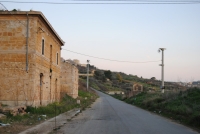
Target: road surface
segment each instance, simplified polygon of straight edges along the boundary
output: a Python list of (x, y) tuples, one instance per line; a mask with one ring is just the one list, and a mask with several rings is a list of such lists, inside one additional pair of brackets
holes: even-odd
[(81, 113), (58, 130), (57, 134), (63, 133), (66, 134), (196, 134), (198, 133), (189, 128), (159, 116), (152, 113), (123, 102), (118, 100), (98, 91), (97, 92), (100, 96), (97, 100), (92, 106)]

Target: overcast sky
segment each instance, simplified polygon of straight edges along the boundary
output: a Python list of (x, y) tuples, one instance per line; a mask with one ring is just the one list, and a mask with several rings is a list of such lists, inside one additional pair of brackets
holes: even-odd
[[(78, 5), (42, 4), (31, 4), (13, 3), (1, 2), (8, 10), (17, 9), (24, 11), (29, 11), (30, 9), (42, 12), (54, 28), (62, 39), (66, 42), (61, 54), (64, 59), (78, 59), (81, 63), (86, 64), (87, 59), (92, 64), (99, 68), (113, 71), (117, 71), (140, 76), (147, 78), (156, 77), (157, 79), (161, 79), (161, 66), (160, 68), (161, 53), (158, 53), (158, 48), (166, 48), (165, 55), (165, 80), (170, 81), (180, 81), (187, 82), (200, 80), (200, 4), (118, 4), (114, 5), (102, 4), (84, 4)], [(108, 61), (81, 55), (64, 50), (65, 49), (80, 53), (97, 57), (122, 61), (142, 62), (149, 61), (159, 61), (160, 62), (145, 63), (132, 63)], [(56, 2), (66, 2), (68, 1), (57, 0)]]

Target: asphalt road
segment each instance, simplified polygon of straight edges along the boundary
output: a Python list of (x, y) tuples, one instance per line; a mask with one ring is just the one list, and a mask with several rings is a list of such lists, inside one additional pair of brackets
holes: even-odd
[(189, 128), (159, 116), (152, 113), (136, 107), (125, 103), (109, 96), (103, 93), (97, 91), (100, 97), (97, 100), (92, 106), (81, 113), (70, 121), (57, 132), (57, 134), (61, 133), (68, 134), (196, 134), (198, 133)]

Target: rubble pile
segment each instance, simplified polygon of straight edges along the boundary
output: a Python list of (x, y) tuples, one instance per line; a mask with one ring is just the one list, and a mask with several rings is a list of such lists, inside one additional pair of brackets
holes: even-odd
[(10, 107), (12, 106), (9, 106), (5, 107), (0, 107), (0, 113), (6, 114), (10, 114), (9, 113), (14, 116), (18, 115), (22, 115), (26, 114), (25, 109), (26, 111), (26, 106), (16, 106)]
[(5, 115), (0, 113), (0, 119), (5, 119), (7, 117)]

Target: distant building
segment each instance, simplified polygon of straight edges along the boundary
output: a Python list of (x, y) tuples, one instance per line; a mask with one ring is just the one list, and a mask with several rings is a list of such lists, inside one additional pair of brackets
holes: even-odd
[(126, 96), (129, 97), (131, 97), (137, 95), (139, 93), (143, 92), (143, 85), (137, 84), (138, 83), (134, 84), (133, 85), (130, 91), (128, 91)]
[(195, 87), (200, 87), (200, 81), (194, 81), (196, 82), (192, 82), (192, 86)]
[(118, 94), (122, 94), (123, 96), (124, 92), (122, 91), (107, 91), (106, 93), (111, 95)]
[(181, 82), (177, 82), (178, 85), (182, 86), (186, 86), (186, 83)]
[(64, 61), (68, 61), (66, 62), (70, 63), (76, 66), (79, 65), (80, 65), (80, 61), (76, 59), (72, 60), (70, 59), (68, 59)]
[(76, 59), (73, 60), (73, 61), (76, 66), (79, 65), (80, 65), (80, 61)]
[(140, 91), (138, 92), (143, 92), (143, 86), (139, 84), (134, 84), (133, 87), (132, 91), (135, 92)]

